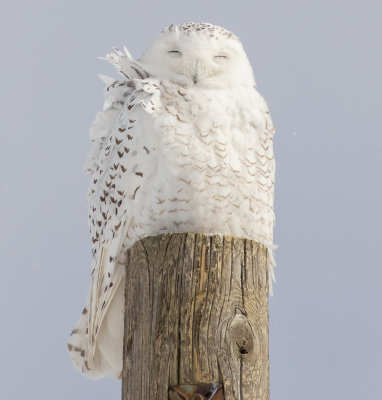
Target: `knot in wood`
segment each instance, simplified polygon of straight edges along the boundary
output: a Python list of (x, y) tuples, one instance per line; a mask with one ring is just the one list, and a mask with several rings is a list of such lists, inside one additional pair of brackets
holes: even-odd
[(236, 314), (231, 323), (229, 327), (230, 338), (231, 342), (231, 347), (234, 352), (238, 352), (240, 356), (246, 355), (253, 351), (254, 347), (254, 333), (247, 319), (244, 315), (240, 314)]

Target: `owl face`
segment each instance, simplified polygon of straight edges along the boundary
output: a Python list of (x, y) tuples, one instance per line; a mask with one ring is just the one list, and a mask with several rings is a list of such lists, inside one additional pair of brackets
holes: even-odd
[(186, 84), (201, 87), (227, 88), (227, 86), (254, 86), (255, 83), (251, 66), (240, 42), (234, 35), (222, 28), (209, 24), (196, 24), (175, 25), (165, 29), (143, 54), (140, 61), (152, 76), (159, 79), (174, 79), (183, 80)]

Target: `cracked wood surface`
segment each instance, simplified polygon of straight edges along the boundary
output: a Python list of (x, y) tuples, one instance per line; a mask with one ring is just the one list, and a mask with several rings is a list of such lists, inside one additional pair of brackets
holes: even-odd
[(143, 238), (128, 251), (125, 310), (124, 364), (122, 388), (122, 400), (168, 400), (168, 388), (175, 385), (219, 382), (223, 385), (225, 400), (269, 400), (268, 315), (268, 266), (267, 248), (254, 241), (229, 236), (186, 233), (175, 233)]

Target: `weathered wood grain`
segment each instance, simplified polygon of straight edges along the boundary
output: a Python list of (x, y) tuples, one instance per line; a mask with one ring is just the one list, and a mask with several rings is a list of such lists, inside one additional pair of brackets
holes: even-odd
[(268, 289), (267, 250), (263, 245), (250, 240), (227, 236), (186, 233), (176, 233), (144, 238), (129, 250), (128, 257), (126, 287), (124, 360), (122, 400), (168, 400), (168, 388), (173, 385), (220, 382), (224, 388), (225, 400), (269, 400), (268, 313)]

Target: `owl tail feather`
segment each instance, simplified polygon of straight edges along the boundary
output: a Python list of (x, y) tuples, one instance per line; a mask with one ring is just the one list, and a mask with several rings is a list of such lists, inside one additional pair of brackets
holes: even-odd
[(89, 324), (90, 312), (90, 303), (83, 311), (81, 317), (78, 321), (69, 338), (68, 345), (69, 354), (76, 369), (81, 372), (87, 377), (91, 379), (99, 379), (105, 376), (111, 376), (120, 380), (122, 368), (122, 356), (124, 324), (123, 314), (124, 306), (124, 294), (125, 280), (123, 275), (117, 284), (116, 282), (115, 292), (109, 304), (108, 311), (104, 317), (95, 336), (96, 340), (90, 341), (91, 324)]
[(88, 319), (84, 309), (83, 315), (81, 317), (70, 335), (67, 347), (75, 369), (81, 372), (89, 378), (94, 379), (98, 379), (107, 375), (107, 366), (102, 361), (102, 357), (99, 357), (97, 353), (93, 357), (89, 357), (89, 349), (87, 337), (88, 323)]

